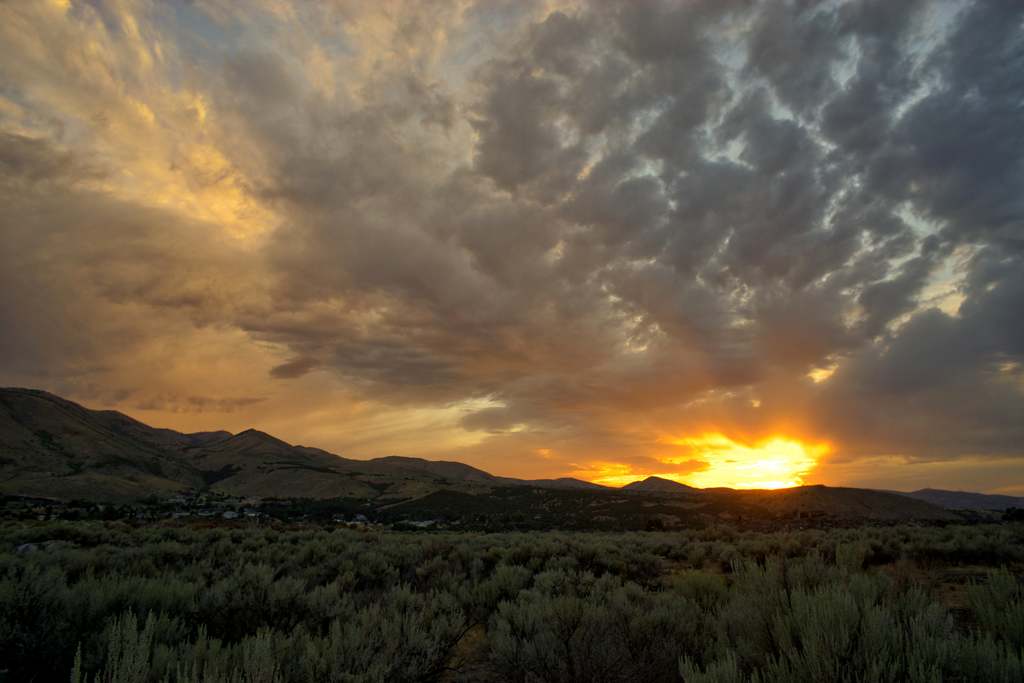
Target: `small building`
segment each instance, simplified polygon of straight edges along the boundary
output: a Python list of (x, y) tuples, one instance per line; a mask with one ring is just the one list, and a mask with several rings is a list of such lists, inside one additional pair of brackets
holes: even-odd
[(433, 527), (439, 524), (438, 520), (419, 520), (407, 522), (412, 526), (423, 529)]

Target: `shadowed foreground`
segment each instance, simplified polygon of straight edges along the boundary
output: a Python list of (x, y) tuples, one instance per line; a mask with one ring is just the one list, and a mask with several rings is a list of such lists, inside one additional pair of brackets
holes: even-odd
[(0, 680), (145, 681), (712, 681), (1022, 681), (1024, 641), (1024, 526), (1013, 524), (941, 528), (899, 527), (741, 534), (726, 528), (676, 533), (586, 534), (482, 534), (366, 532), (329, 528), (130, 526), (121, 523), (7, 522), (0, 529)]

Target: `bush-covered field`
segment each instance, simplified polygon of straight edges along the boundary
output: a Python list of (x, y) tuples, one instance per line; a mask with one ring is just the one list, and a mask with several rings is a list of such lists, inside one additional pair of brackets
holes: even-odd
[(0, 526), (0, 681), (432, 681), (1024, 681), (1024, 526), (900, 527), (743, 534), (723, 527), (690, 532), (602, 534), (581, 533), (483, 534), (370, 532), (324, 528), (142, 526), (96, 522), (6, 522)]

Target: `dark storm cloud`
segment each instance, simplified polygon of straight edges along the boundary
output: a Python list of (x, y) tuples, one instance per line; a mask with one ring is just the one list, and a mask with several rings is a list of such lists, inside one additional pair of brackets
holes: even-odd
[[(292, 200), (294, 223), (277, 251), (286, 301), (299, 307), (338, 298), (337, 320), (320, 320), (330, 331), (300, 325), (270, 335), (358, 383), (367, 393), (417, 401), (487, 396), (505, 406), (466, 417), (465, 427), (490, 430), (557, 424), (584, 432), (609, 409), (626, 413), (658, 404), (685, 422), (686, 404), (712, 389), (753, 387), (780, 369), (803, 387), (802, 374), (833, 359), (852, 359), (824, 388), (832, 396), (851, 376), (875, 376), (903, 353), (926, 365), (893, 370), (891, 385), (865, 379), (868, 404), (899, 394), (900, 377), (917, 376), (918, 392), (944, 392), (943, 354), (967, 364), (963, 381), (999, 382), (975, 345), (919, 347), (933, 333), (952, 344), (980, 325), (999, 328), (998, 318), (962, 315), (915, 311), (924, 287), (957, 243), (977, 244), (978, 230), (1020, 220), (1019, 194), (1008, 190), (1021, 176), (1019, 134), (999, 117), (1019, 103), (1019, 37), (1013, 19), (981, 3), (949, 18), (949, 37), (923, 44), (936, 20), (921, 3), (771, 4), (752, 9), (691, 3), (685, 7), (635, 6), (552, 14), (523, 30), (520, 40), (479, 68), (468, 119), (477, 136), (472, 165), (444, 177), (420, 150), (444, 143), (434, 134), (405, 146), (406, 122), (429, 119), (430, 98), (399, 88), (353, 112), (333, 118), (310, 100), (300, 110), (310, 126), (276, 119), (260, 132), (276, 155), (277, 193)], [(824, 421), (856, 443), (856, 412), (840, 402)], [(978, 418), (1016, 395), (1013, 383), (977, 399)], [(905, 221), (907, 205), (923, 219), (942, 222), (928, 238)], [(267, 86), (253, 82), (250, 94), (262, 109)], [(296, 85), (275, 85), (272, 108)], [(978, 135), (951, 135), (952, 125), (966, 125)], [(964, 331), (940, 334), (929, 326), (951, 325)], [(369, 327), (352, 323), (353, 315), (373, 320)]]
[(315, 369), (320, 365), (319, 361), (313, 358), (305, 357), (298, 357), (276, 366), (271, 369), (270, 373), (272, 377), (283, 379), (290, 379), (299, 377)]
[[(1024, 219), (1024, 137), (1020, 124), (1024, 87), (1023, 10), (1014, 2), (865, 2), (678, 3), (589, 3), (548, 13), (524, 4), (400, 8), (394, 33), (379, 39), (354, 5), (339, 10), (347, 42), (328, 68), (274, 33), (237, 45), (227, 41), (215, 59), (182, 71), (220, 125), (224, 163), (244, 179), (231, 186), (244, 200), (274, 212), (273, 228), (258, 248), (238, 252), (208, 239), (208, 225), (111, 199), (87, 182), (98, 174), (61, 146), (7, 132), (0, 142), (0, 169), (12, 198), (27, 184), (34, 189), (6, 210), (4, 229), (22, 248), (5, 276), (13, 290), (28, 292), (40, 276), (25, 265), (33, 255), (55, 269), (52, 283), (86, 282), (92, 306), (133, 306), (192, 326), (234, 330), (284, 351), (268, 372), (280, 385), (328, 372), (361, 397), (403, 406), (483, 405), (460, 419), (462, 428), (486, 433), (495, 450), (550, 434), (574, 454), (614, 451), (637, 472), (658, 472), (645, 460), (658, 434), (713, 428), (748, 435), (788, 421), (853, 453), (951, 457), (961, 454), (1020, 455)], [(27, 348), (42, 324), (31, 309), (4, 298), (3, 322), (30, 333), (4, 333), (5, 362), (42, 366), (60, 350)], [(196, 172), (189, 182), (222, 187), (228, 175)], [(38, 236), (16, 227), (27, 216), (47, 218)], [(815, 385), (806, 373), (834, 365), (835, 375)], [(71, 215), (95, 217), (73, 231)]]
[[(953, 20), (948, 40), (923, 66), (937, 82), (897, 120), (892, 114), (886, 134), (864, 155), (865, 189), (894, 201), (904, 201), (940, 225), (936, 234), (919, 242), (918, 254), (884, 279), (863, 289), (859, 297), (868, 315), (865, 324), (869, 335), (881, 330), (889, 320), (912, 311), (930, 269), (955, 245), (969, 245), (980, 250), (969, 264), (961, 290), (964, 299), (956, 316), (932, 309), (914, 313), (905, 325), (891, 331), (888, 339), (859, 350), (824, 388), (828, 417), (849, 444), (864, 443), (867, 451), (909, 453), (923, 458), (948, 457), (966, 453), (1019, 455), (1021, 439), (1020, 415), (1024, 415), (1019, 327), (1011, 311), (1021, 309), (1019, 238), (1024, 234), (1024, 210), (1019, 193), (1009, 189), (1022, 180), (1024, 144), (1013, 120), (1019, 117), (1024, 88), (1019, 67), (1024, 56), (1020, 7), (1010, 3), (978, 3), (967, 6)], [(872, 436), (855, 435), (862, 428)]]
[(968, 298), (955, 317), (933, 309), (915, 314), (887, 344), (864, 349), (839, 370), (821, 393), (823, 420), (847, 443), (860, 446), (865, 451), (906, 453), (923, 459), (946, 458), (964, 454), (1019, 455), (1024, 431), (1020, 417), (1024, 412), (1024, 398), (1021, 391), (1021, 362), (1024, 357), (1024, 338), (1018, 316), (1011, 313), (1024, 305), (1024, 263), (1014, 258), (1017, 272), (999, 281), (992, 289)]
[(35, 139), (18, 134), (2, 133), (0, 137), (0, 168), (6, 183), (22, 183), (30, 186), (42, 181), (55, 181), (70, 177), (91, 175), (97, 173), (65, 151), (58, 150), (46, 140)]

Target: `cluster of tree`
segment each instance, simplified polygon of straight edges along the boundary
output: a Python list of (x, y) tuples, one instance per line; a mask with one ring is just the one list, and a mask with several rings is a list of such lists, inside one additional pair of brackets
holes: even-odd
[[(71, 680), (78, 683), (357, 681), (862, 681), (1024, 681), (1024, 527), (1011, 525), (933, 528), (899, 527), (757, 534), (721, 528), (677, 533), (581, 534), (363, 533), (341, 529), (208, 528), (92, 522), (8, 522), (0, 526), (0, 680)], [(967, 577), (963, 586), (943, 582), (951, 575)]]

